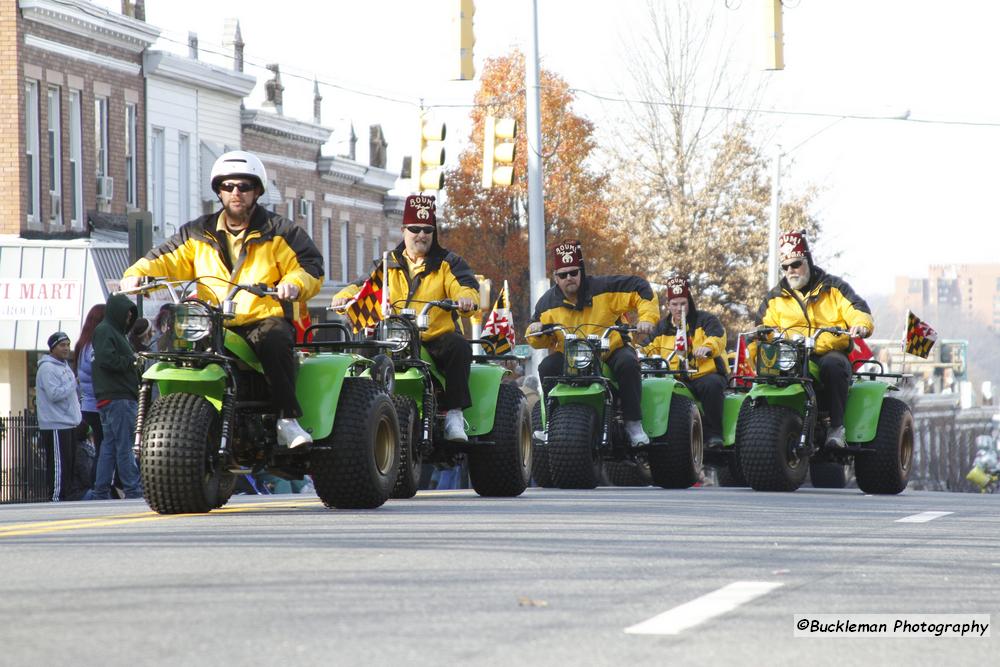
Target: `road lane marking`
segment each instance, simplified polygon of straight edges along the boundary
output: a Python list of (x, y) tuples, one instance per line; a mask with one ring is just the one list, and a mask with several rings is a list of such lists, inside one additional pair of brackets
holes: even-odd
[(784, 584), (776, 582), (750, 581), (738, 581), (700, 597), (625, 629), (626, 634), (657, 635), (675, 635), (715, 617), (729, 612), (746, 603), (766, 594)]
[(950, 511), (926, 511), (898, 519), (894, 522), (913, 523), (923, 523), (954, 513)]
[[(184, 514), (162, 515), (149, 511), (127, 514), (15, 524), (0, 527), (0, 538), (7, 537), (35, 535), (76, 530), (113, 526), (186, 517), (200, 517), (206, 514)], [(319, 505), (319, 500), (304, 501), (265, 502), (238, 504), (213, 510), (213, 514), (241, 513), (256, 510), (291, 509)]]

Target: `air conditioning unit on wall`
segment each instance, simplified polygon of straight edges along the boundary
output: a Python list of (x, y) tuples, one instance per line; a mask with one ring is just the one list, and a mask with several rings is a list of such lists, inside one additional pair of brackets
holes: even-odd
[(50, 217), (52, 221), (61, 223), (62, 219), (61, 200), (61, 196), (59, 193), (49, 192), (50, 200)]
[(300, 198), (298, 201), (298, 212), (299, 216), (304, 217), (308, 216), (309, 210), (309, 202), (305, 199)]
[(113, 177), (101, 176), (97, 176), (97, 198), (108, 201), (113, 200), (113, 192), (114, 182)]

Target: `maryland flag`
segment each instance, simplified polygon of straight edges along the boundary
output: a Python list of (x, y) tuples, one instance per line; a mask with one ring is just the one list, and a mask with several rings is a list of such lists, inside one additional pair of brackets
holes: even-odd
[(487, 343), (485, 347), (487, 353), (499, 355), (509, 353), (512, 349), (515, 339), (508, 295), (507, 281), (505, 279), (504, 284), (491, 312), (483, 326), (481, 339)]
[(312, 324), (307, 305), (297, 302), (293, 304), (293, 324), (295, 331), (295, 338), (298, 343), (305, 343), (305, 332)]
[(686, 357), (688, 350), (688, 338), (686, 326), (686, 311), (682, 315), (680, 324), (679, 324), (676, 329), (674, 349), (677, 354), (678, 352), (678, 358), (682, 358)]
[(874, 358), (873, 352), (864, 340), (859, 337), (853, 337), (853, 348), (848, 355), (848, 359), (853, 368), (857, 368), (861, 362), (865, 362)]
[(936, 341), (938, 336), (936, 331), (910, 311), (908, 311), (904, 343), (904, 350), (906, 353), (913, 354), (925, 359), (929, 356), (931, 349)]
[(344, 313), (352, 323), (354, 334), (366, 328), (373, 327), (382, 319), (382, 304), (384, 300), (383, 289), (384, 274), (383, 269), (385, 265), (384, 260), (383, 263), (376, 266), (369, 277), (363, 284), (360, 290), (346, 306)]

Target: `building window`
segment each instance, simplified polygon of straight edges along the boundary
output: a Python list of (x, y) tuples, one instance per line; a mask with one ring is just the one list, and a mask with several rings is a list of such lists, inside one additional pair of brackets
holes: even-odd
[(346, 283), (350, 281), (349, 264), (349, 220), (343, 220), (341, 224), (340, 233), (340, 258), (341, 282)]
[(374, 236), (372, 241), (373, 245), (372, 251), (373, 257), (376, 261), (380, 261), (382, 257), (381, 236)]
[(39, 152), (39, 116), (38, 85), (37, 81), (27, 81), (25, 85), (25, 150), (28, 170), (27, 217), (28, 222), (40, 222), (40, 175)]
[(332, 224), (332, 219), (328, 217), (324, 217), (321, 221), (321, 251), (323, 258), (323, 264), (325, 280), (327, 282), (332, 281), (331, 269), (330, 236)]
[(295, 222), (295, 200), (290, 200), (286, 202), (286, 218), (293, 223)]
[[(191, 174), (190, 155), (191, 147), (190, 135), (180, 132), (178, 142), (178, 185), (179, 195), (178, 208), (178, 227), (188, 221), (190, 213)], [(170, 235), (176, 233), (177, 229), (165, 229), (163, 234)]]
[(126, 112), (125, 125), (126, 129), (125, 148), (126, 201), (128, 206), (133, 209), (138, 209), (137, 164), (137, 141), (136, 137), (137, 127), (137, 109), (136, 104), (126, 104)]
[(314, 202), (302, 199), (301, 202), (301, 209), (304, 220), (303, 224), (307, 233), (311, 239), (314, 238), (313, 225), (313, 210)]
[(108, 160), (108, 98), (98, 97), (94, 99), (95, 164), (97, 183), (96, 187), (98, 199), (109, 202), (113, 196), (113, 181), (109, 175)]
[(74, 228), (83, 228), (83, 212), (82, 159), (82, 118), (81, 91), (71, 90), (69, 94), (69, 153), (70, 175), (69, 191), (70, 201), (71, 223)]
[(150, 185), (151, 205), (154, 228), (164, 229), (166, 187), (165, 189), (165, 129), (153, 127), (151, 137), (151, 158), (150, 162), (151, 178)]
[(368, 259), (365, 252), (365, 240), (363, 235), (359, 234), (355, 237), (356, 251), (356, 263), (360, 274), (367, 271)]
[(51, 224), (63, 225), (62, 208), (62, 184), (61, 180), (62, 158), (61, 133), (61, 89), (51, 85), (47, 91), (48, 172), (49, 188), (49, 217)]

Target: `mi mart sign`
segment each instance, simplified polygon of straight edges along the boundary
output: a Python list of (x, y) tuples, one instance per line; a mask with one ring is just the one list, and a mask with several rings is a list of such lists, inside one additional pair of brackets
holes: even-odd
[(0, 320), (79, 320), (81, 311), (83, 281), (62, 279), (0, 279)]

